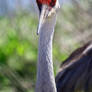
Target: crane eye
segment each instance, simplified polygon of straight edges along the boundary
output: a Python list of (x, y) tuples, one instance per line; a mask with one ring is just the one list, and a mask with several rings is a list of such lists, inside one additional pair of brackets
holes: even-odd
[(50, 7), (54, 7), (56, 3), (56, 0), (52, 0), (49, 5)]

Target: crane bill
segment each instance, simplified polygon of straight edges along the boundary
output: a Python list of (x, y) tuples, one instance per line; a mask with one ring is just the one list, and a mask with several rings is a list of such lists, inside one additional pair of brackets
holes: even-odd
[(44, 22), (45, 22), (46, 18), (47, 16), (48, 18), (49, 13), (49, 9), (47, 5), (43, 5), (41, 11), (40, 15), (39, 22), (37, 30), (37, 35), (39, 35), (41, 29)]

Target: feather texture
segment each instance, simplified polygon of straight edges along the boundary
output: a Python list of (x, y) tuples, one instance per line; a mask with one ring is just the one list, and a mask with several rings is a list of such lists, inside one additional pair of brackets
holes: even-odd
[(56, 80), (57, 92), (92, 92), (92, 42), (90, 42), (88, 43), (82, 47), (77, 49), (77, 50), (72, 53), (69, 58), (65, 60), (63, 64), (61, 64), (61, 68), (57, 76), (56, 75)]

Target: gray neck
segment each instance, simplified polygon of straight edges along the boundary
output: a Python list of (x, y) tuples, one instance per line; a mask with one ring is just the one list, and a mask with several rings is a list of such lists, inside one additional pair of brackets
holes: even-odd
[(37, 76), (36, 91), (37, 92), (56, 92), (56, 88), (54, 74), (53, 69), (52, 54), (52, 43), (54, 32), (54, 28), (56, 21), (56, 16), (53, 16), (52, 19), (48, 19), (43, 25), (40, 32), (39, 45), (38, 61)]

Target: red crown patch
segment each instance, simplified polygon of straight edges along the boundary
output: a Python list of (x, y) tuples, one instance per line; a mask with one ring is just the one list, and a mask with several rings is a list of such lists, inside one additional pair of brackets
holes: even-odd
[(36, 0), (39, 6), (40, 5), (45, 4), (51, 7), (54, 7), (56, 3), (56, 0)]

